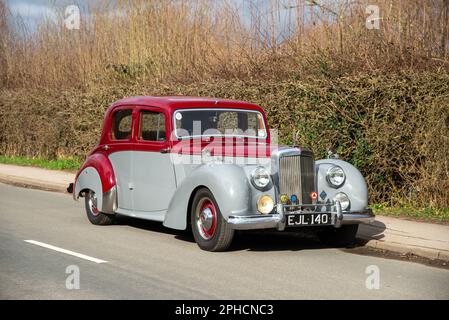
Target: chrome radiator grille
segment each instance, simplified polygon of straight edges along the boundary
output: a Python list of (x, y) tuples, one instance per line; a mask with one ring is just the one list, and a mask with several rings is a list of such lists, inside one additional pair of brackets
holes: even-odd
[(310, 194), (314, 189), (314, 162), (313, 157), (302, 155), (289, 155), (287, 156), (282, 156), (279, 160), (279, 190), (281, 194), (287, 194), (289, 197), (294, 194), (298, 196), (299, 200), (304, 204), (311, 204)]

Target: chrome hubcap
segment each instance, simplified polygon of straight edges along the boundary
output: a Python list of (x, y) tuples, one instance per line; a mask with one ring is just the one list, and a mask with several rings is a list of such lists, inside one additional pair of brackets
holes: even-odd
[(97, 207), (97, 198), (94, 192), (90, 191), (89, 194), (89, 198), (88, 202), (90, 210), (94, 216), (97, 216), (99, 213), (99, 211)]
[(208, 240), (212, 238), (214, 234), (216, 227), (216, 212), (214, 204), (211, 200), (206, 198), (201, 201), (200, 202), (197, 207), (196, 214), (196, 221), (197, 229), (199, 233), (203, 239)]
[(201, 212), (200, 217), (201, 222), (203, 227), (208, 230), (212, 227), (213, 221), (213, 214), (211, 209), (207, 207)]

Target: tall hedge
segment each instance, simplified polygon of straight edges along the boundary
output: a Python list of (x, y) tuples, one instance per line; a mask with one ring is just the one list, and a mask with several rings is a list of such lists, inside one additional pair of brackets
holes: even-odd
[(82, 90), (62, 91), (2, 91), (0, 98), (0, 154), (53, 158), (73, 156), (83, 158), (98, 141), (105, 108), (115, 100), (131, 95), (188, 95), (209, 96), (245, 100), (259, 104), (266, 110), (270, 126), (279, 129), (281, 142), (289, 144), (295, 143), (311, 148), (318, 158), (325, 157), (327, 148), (332, 146), (337, 149), (342, 158), (352, 163), (360, 169), (367, 179), (372, 202), (388, 202), (392, 204), (408, 204), (422, 206), (449, 207), (449, 74), (445, 72), (347, 77), (334, 79), (312, 78), (285, 81), (229, 80), (223, 81), (217, 80), (200, 83), (169, 83), (163, 84), (143, 83), (110, 87), (92, 87)]

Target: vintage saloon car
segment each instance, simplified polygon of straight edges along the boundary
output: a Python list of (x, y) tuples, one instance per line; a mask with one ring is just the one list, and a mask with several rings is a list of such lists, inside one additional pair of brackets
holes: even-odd
[(314, 228), (321, 239), (331, 244), (340, 245), (353, 241), (359, 224), (373, 222), (374, 216), (368, 206), (367, 188), (363, 177), (357, 169), (347, 162), (334, 158), (315, 161), (312, 151), (299, 147), (276, 146), (273, 142), (263, 109), (256, 105), (244, 102), (218, 99), (185, 97), (132, 97), (115, 102), (106, 112), (100, 142), (89, 155), (79, 171), (71, 188), (74, 198), (84, 197), (87, 216), (91, 223), (101, 225), (111, 224), (117, 214), (162, 222), (165, 227), (184, 230), (190, 227), (199, 248), (210, 251), (222, 251), (227, 249), (231, 243), (235, 230), (266, 229)]

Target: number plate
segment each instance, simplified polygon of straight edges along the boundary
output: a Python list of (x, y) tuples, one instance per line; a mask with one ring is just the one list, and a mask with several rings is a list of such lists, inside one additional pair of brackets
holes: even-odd
[(331, 225), (332, 223), (332, 217), (331, 213), (310, 213), (306, 214), (302, 214), (288, 215), (286, 216), (287, 226), (310, 226)]

